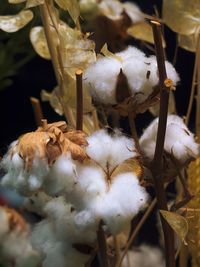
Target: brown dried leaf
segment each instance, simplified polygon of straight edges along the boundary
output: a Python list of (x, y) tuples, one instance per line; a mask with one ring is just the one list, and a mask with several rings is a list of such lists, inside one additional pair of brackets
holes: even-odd
[(51, 59), (50, 54), (47, 43), (44, 31), (44, 28), (40, 26), (35, 26), (37, 27), (33, 27), (30, 32), (30, 39), (33, 46), (36, 52), (42, 57), (46, 59)]
[(63, 150), (63, 154), (64, 153), (70, 152), (73, 159), (76, 160), (82, 161), (88, 158), (87, 153), (86, 155), (85, 149), (78, 145), (74, 143), (67, 139), (65, 139)]
[(191, 1), (183, 0), (164, 0), (163, 3), (163, 18), (166, 24), (174, 31), (178, 33), (186, 35), (190, 35), (194, 33), (199, 25), (200, 21), (199, 22), (200, 12), (200, 4), (199, 0), (189, 0)]
[(18, 31), (19, 30), (25, 26), (32, 20), (33, 16), (33, 14), (31, 10), (22, 10), (22, 11), (15, 15), (1, 16), (0, 17), (0, 29), (6, 32), (10, 32), (9, 33)]
[(26, 8), (31, 8), (39, 5), (44, 4), (44, 0), (27, 0), (26, 4)]
[(117, 79), (116, 90), (115, 89), (116, 93), (116, 96), (115, 96), (117, 103), (121, 103), (122, 102), (127, 98), (131, 96), (130, 90), (127, 77), (124, 75), (122, 69), (120, 69), (120, 72)]
[(28, 227), (26, 222), (22, 216), (16, 211), (13, 209), (6, 207), (1, 207), (1, 209), (3, 209), (5, 211), (8, 218), (9, 226), (10, 231), (14, 231), (16, 230), (24, 232), (28, 230)]
[(88, 145), (88, 143), (86, 139), (87, 135), (85, 133), (81, 131), (76, 131), (72, 130), (70, 131), (69, 131), (64, 134), (65, 138), (69, 139), (72, 142), (80, 146), (84, 146)]
[(160, 212), (164, 218), (169, 224), (176, 233), (182, 242), (187, 245), (186, 241), (185, 240), (186, 236), (188, 232), (188, 223), (186, 219), (182, 216), (176, 213), (163, 210), (160, 210)]
[(80, 12), (79, 5), (77, 0), (55, 0), (55, 2), (56, 2), (58, 6), (64, 10), (68, 11), (71, 17), (76, 24), (78, 18), (80, 14)]

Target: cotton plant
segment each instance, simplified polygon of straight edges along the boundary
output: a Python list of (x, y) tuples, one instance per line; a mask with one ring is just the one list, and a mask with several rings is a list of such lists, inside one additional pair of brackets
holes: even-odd
[[(93, 98), (98, 103), (107, 106), (111, 106), (118, 109), (123, 115), (128, 113), (131, 105), (131, 111), (135, 113), (143, 112), (158, 101), (158, 93), (159, 95), (158, 86), (159, 78), (158, 78), (156, 57), (154, 56), (147, 57), (144, 53), (135, 47), (129, 46), (128, 48), (121, 52), (109, 56), (101, 57), (87, 69), (84, 75), (84, 84), (87, 89), (88, 87)], [(172, 80), (175, 87), (178, 82), (179, 77), (173, 66), (169, 62), (165, 61), (168, 78)]]
[[(196, 141), (194, 135), (188, 128), (184, 123), (183, 119), (176, 115), (169, 115), (167, 119), (166, 136), (165, 138), (164, 149), (165, 152), (170, 155), (181, 164), (185, 164), (187, 160), (196, 158), (199, 155), (200, 151), (199, 145)], [(153, 153), (155, 149), (156, 142), (156, 138), (158, 126), (158, 117), (147, 127), (143, 134), (140, 138), (140, 146), (142, 151), (144, 155), (149, 161), (153, 159)]]
[[(136, 148), (134, 140), (123, 135), (120, 131), (116, 130), (111, 134), (102, 129), (89, 136), (80, 131), (70, 130), (65, 122), (60, 122), (49, 124), (45, 123), (34, 132), (23, 135), (16, 141), (12, 143), (8, 152), (2, 160), (2, 165), (6, 172), (1, 184), (13, 187), (26, 197), (25, 205), (28, 210), (36, 213), (44, 218), (35, 228), (32, 235), (33, 247), (41, 252), (44, 266), (53, 266), (57, 263), (61, 266), (83, 266), (91, 258), (91, 253), (96, 247), (98, 226), (103, 222), (105, 228), (109, 235), (117, 235), (130, 225), (131, 219), (147, 204), (148, 196), (144, 188), (140, 184), (143, 174), (143, 170), (139, 153)], [(80, 245), (90, 249), (88, 256), (79, 250)]]
[(36, 250), (33, 249), (30, 240), (30, 230), (28, 225), (20, 214), (13, 209), (1, 206), (0, 209), (0, 219), (1, 223), (0, 230), (0, 242), (1, 244), (0, 249), (0, 253), (1, 263), (3, 263), (7, 266), (13, 266), (14, 263), (16, 267), (26, 267), (30, 266), (33, 267), (37, 267), (40, 261), (40, 257)]

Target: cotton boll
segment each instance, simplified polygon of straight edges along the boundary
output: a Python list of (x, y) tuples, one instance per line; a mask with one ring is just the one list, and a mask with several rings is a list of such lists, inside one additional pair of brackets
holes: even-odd
[(122, 263), (122, 267), (138, 267), (136, 266), (145, 267), (163, 267), (166, 265), (165, 264), (162, 252), (159, 248), (148, 246), (150, 245), (141, 245), (138, 249), (137, 251), (131, 250), (129, 250), (127, 254), (128, 254), (124, 259)]
[(98, 60), (87, 69), (84, 75), (84, 86), (85, 86), (90, 89), (90, 93), (94, 99), (105, 104), (116, 104), (115, 89), (117, 82), (117, 78), (120, 72), (121, 66), (121, 62), (113, 58), (101, 58)]
[(61, 195), (66, 192), (68, 192), (68, 193), (72, 191), (74, 186), (77, 181), (76, 167), (71, 158), (70, 155), (61, 155), (53, 165), (50, 170), (48, 177), (45, 182), (43, 186), (44, 189), (46, 193), (53, 196), (57, 195), (57, 196)]
[(96, 203), (97, 207), (96, 213), (101, 217), (108, 227), (110, 231), (114, 234), (121, 232), (130, 222), (132, 219), (146, 203), (148, 198), (147, 194), (144, 188), (141, 186), (139, 184), (138, 178), (132, 173), (125, 173), (118, 175), (113, 179), (110, 189), (100, 201), (100, 203)]
[(43, 208), (44, 210), (44, 207), (52, 198), (44, 193), (45, 192), (40, 191), (30, 197), (25, 199), (24, 204), (24, 206), (28, 211), (33, 212), (39, 215), (44, 216), (45, 214)]
[[(199, 146), (195, 141), (194, 136), (188, 129), (181, 118), (175, 115), (169, 115), (167, 119), (167, 124), (165, 140), (164, 146), (164, 150), (168, 153), (173, 155), (180, 163), (184, 163), (189, 158), (197, 157), (200, 152)], [(155, 119), (150, 125), (144, 132), (140, 139), (140, 143), (141, 149), (147, 158), (152, 159), (154, 154), (156, 141), (158, 123), (158, 119)]]
[(126, 49), (120, 52), (116, 53), (117, 56), (121, 58), (122, 58), (123, 61), (121, 62), (125, 62), (128, 58), (129, 59), (135, 60), (133, 59), (143, 60), (145, 56), (145, 53), (140, 50), (137, 48), (132, 46), (128, 46)]
[(66, 195), (67, 200), (75, 206), (77, 210), (81, 210), (86, 208), (84, 207), (91, 207), (93, 204), (93, 200), (101, 196), (105, 192), (107, 188), (107, 184), (104, 171), (97, 165), (94, 163), (82, 164), (77, 165), (77, 171), (78, 175), (77, 177), (78, 181), (74, 188), (73, 192), (70, 192), (72, 193)]
[(108, 134), (105, 130), (99, 130), (92, 135), (87, 138), (88, 144), (86, 151), (89, 156), (90, 157), (102, 167), (105, 171), (112, 172), (113, 169), (121, 163), (127, 159), (132, 157), (136, 157), (137, 153), (135, 148), (135, 144), (133, 140), (121, 135), (121, 133), (117, 133), (117, 132), (113, 135), (112, 136)]

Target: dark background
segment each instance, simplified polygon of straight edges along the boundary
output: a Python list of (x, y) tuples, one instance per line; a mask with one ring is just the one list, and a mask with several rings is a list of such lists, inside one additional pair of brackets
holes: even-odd
[[(30, 62), (20, 69), (17, 75), (13, 79), (13, 85), (2, 91), (0, 91), (0, 120), (1, 124), (0, 135), (0, 157), (5, 153), (10, 142), (16, 139), (21, 134), (28, 131), (34, 130), (36, 126), (32, 109), (29, 98), (31, 96), (40, 97), (40, 90), (45, 89), (51, 91), (56, 84), (55, 77), (52, 69), (51, 62), (42, 59), (36, 55)], [(187, 107), (190, 93), (192, 75), (194, 59), (194, 54), (180, 48), (178, 50), (178, 59), (175, 66), (177, 71), (180, 75), (181, 81), (175, 93), (177, 110), (178, 114), (182, 116), (186, 114)], [(169, 28), (165, 27), (164, 30), (167, 46), (166, 50), (167, 60), (172, 61), (174, 56), (175, 50), (176, 36)], [(142, 11), (151, 14), (155, 14), (155, 10), (155, 6), (161, 15), (161, 11), (162, 1), (154, 0), (149, 1), (145, 0), (141, 1), (134, 1), (141, 7)], [(44, 114), (48, 119), (48, 121), (52, 121), (62, 119), (53, 110), (48, 103), (44, 102), (42, 106)], [(136, 122), (139, 133), (147, 125), (152, 118), (151, 114), (147, 114), (138, 117)], [(122, 127), (126, 127), (126, 121), (122, 123)], [(193, 124), (189, 125), (192, 129)], [(140, 47), (139, 43), (135, 44)], [(194, 109), (192, 114), (194, 117)]]

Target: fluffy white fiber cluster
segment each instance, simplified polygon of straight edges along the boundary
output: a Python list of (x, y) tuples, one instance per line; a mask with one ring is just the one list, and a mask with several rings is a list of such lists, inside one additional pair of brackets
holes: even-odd
[[(116, 95), (116, 87), (119, 73), (121, 69), (128, 81), (128, 84), (132, 95), (138, 104), (139, 103), (144, 102), (153, 91), (154, 87), (157, 85), (159, 80), (158, 75), (156, 57), (154, 56), (147, 57), (143, 52), (138, 49), (130, 46), (125, 50), (116, 54), (116, 57), (106, 57), (100, 58), (86, 70), (84, 77), (84, 83), (87, 88), (89, 88), (91, 94), (94, 99), (99, 102), (105, 104), (117, 104)], [(165, 61), (166, 67), (167, 75), (173, 82), (175, 86), (179, 80), (179, 77), (173, 66), (169, 62)]]
[[(84, 266), (89, 257), (79, 251), (73, 245), (81, 243), (88, 244), (92, 247), (96, 239), (96, 234), (100, 221), (104, 222), (109, 232), (115, 234), (119, 233), (129, 224), (131, 220), (146, 203), (148, 198), (145, 190), (139, 183), (139, 178), (132, 168), (123, 168), (123, 164), (130, 160), (136, 159), (138, 155), (136, 150), (134, 141), (124, 136), (117, 131), (111, 135), (104, 130), (100, 130), (87, 138), (88, 144), (86, 148), (86, 153), (88, 157), (83, 162), (72, 159), (70, 153), (65, 154), (58, 157), (51, 167), (46, 160), (37, 158), (37, 152), (33, 161), (32, 166), (29, 170), (25, 170), (23, 161), (16, 152), (11, 158), (9, 151), (3, 160), (3, 165), (7, 172), (2, 181), (3, 184), (10, 184), (22, 192), (27, 190), (29, 197), (26, 202), (27, 208), (47, 218), (36, 226), (32, 238), (34, 247), (43, 253), (43, 266), (78, 267)], [(14, 142), (11, 148), (17, 144)]]
[(28, 233), (28, 231), (23, 231), (18, 227), (17, 227), (13, 229), (10, 227), (9, 216), (2, 206), (0, 209), (0, 242), (1, 246), (0, 251), (1, 264), (3, 260), (6, 264), (6, 266), (10, 267), (13, 266), (13, 262), (15, 262), (15, 266), (18, 267), (36, 267), (38, 264), (39, 260), (39, 256), (36, 251), (33, 250), (30, 241), (30, 237)]
[[(199, 155), (200, 151), (199, 145), (195, 141), (194, 136), (189, 130), (181, 118), (175, 115), (169, 115), (167, 119), (166, 138), (165, 136), (164, 150), (168, 153), (173, 155), (180, 163), (184, 163), (187, 160), (191, 158), (195, 158)], [(143, 153), (149, 160), (152, 160), (154, 155), (155, 149), (157, 132), (158, 124), (158, 119), (157, 117), (144, 132), (140, 139), (140, 146)]]

